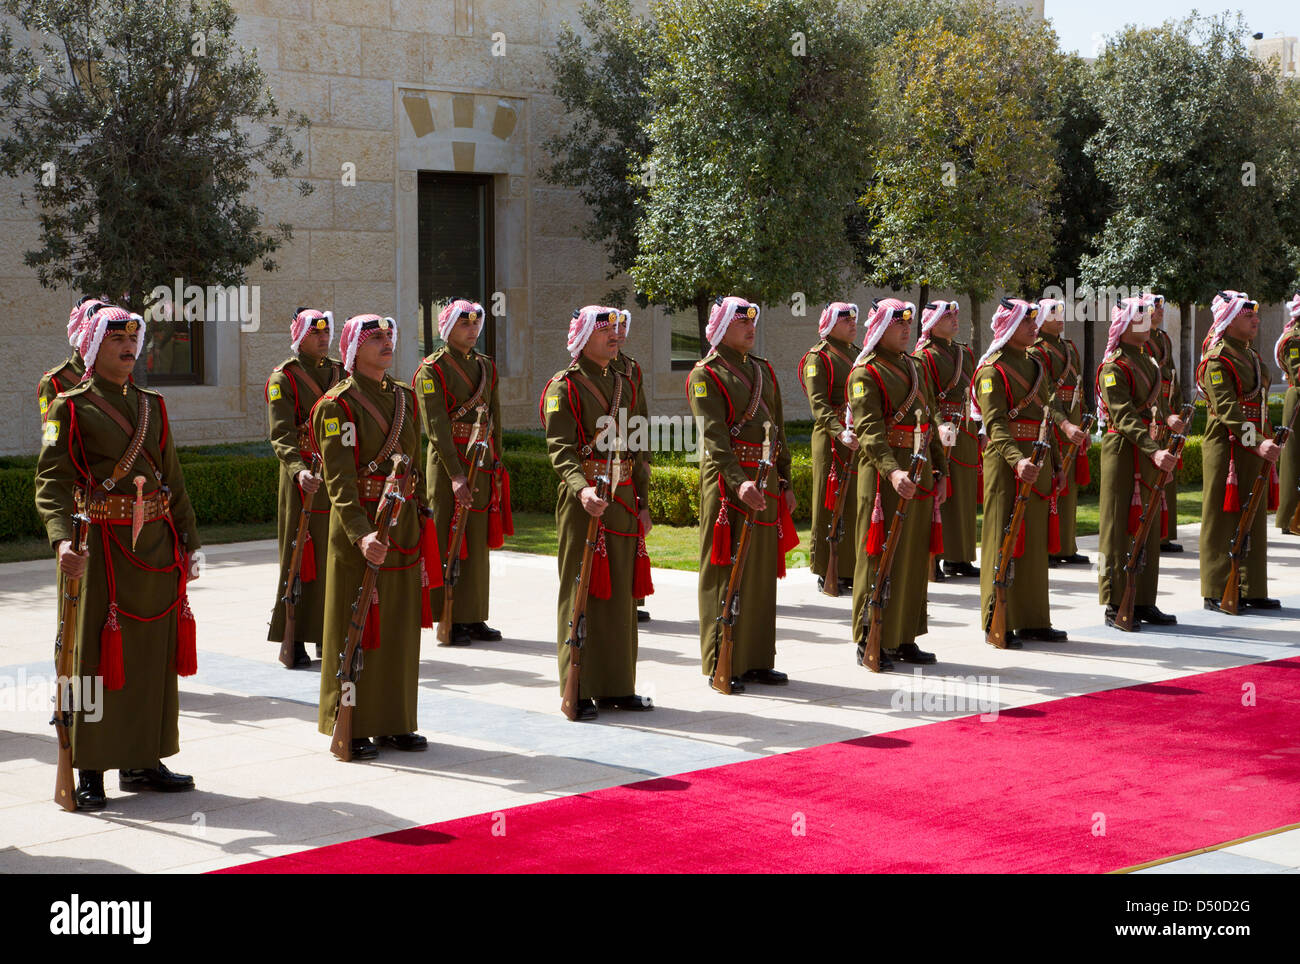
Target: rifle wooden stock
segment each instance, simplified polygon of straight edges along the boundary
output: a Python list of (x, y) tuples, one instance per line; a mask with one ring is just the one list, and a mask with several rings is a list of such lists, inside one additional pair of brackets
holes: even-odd
[[(993, 582), (993, 601), (986, 627), (986, 641), (998, 648), (1006, 649), (1006, 594), (1011, 581), (1014, 547), (1022, 525), (1029, 494), (1035, 483), (1020, 481), (1017, 488), (1017, 496), (1000, 544)], [(1048, 416), (1045, 411), (1039, 439), (1034, 442), (1034, 450), (1031, 460), (1034, 466), (1041, 468), (1049, 447), (1043, 438)]]
[[(1146, 563), (1145, 545), (1155, 517), (1154, 508), (1157, 498), (1162, 496), (1177, 469), (1176, 463), (1174, 468), (1161, 473), (1149, 497), (1143, 502), (1142, 513), (1137, 530), (1131, 538), (1124, 569), (1125, 579), (1125, 588), (1114, 619), (1115, 627), (1130, 633), (1134, 627), (1133, 618), (1138, 577)], [(1182, 407), (1180, 418), (1185, 424), (1184, 433), (1162, 432), (1166, 442), (1173, 442), (1167, 448), (1176, 461), (1181, 454), (1186, 440), (1186, 432), (1194, 409), (1192, 404), (1188, 403)]]
[[(593, 516), (589, 518), (582, 559), (572, 601), (567, 644), (569, 657), (561, 708), (563, 715), (571, 721), (578, 721), (580, 714), (581, 651), (586, 634), (585, 613), (589, 596), (591, 572), (601, 524), (601, 517)], [(597, 497), (606, 502), (618, 483), (618, 470), (617, 455), (619, 448), (614, 446), (611, 450), (604, 475), (597, 477), (595, 486)]]
[[(285, 607), (285, 628), (278, 659), (287, 668), (294, 667), (294, 647), (296, 632), (296, 606), (301, 597), (301, 563), (310, 523), (310, 511), (316, 495), (314, 491), (304, 493), (291, 552), (290, 564), (287, 570), (284, 591), (281, 600)], [(319, 477), (321, 462), (320, 456), (314, 452), (311, 457), (310, 474)]]
[[(740, 589), (751, 542), (755, 510), (747, 508), (743, 510), (742, 528), (723, 600), (722, 610), (718, 620), (722, 626), (711, 684), (714, 689), (726, 695), (732, 695), (732, 669), (734, 649), (734, 626), (740, 614)], [(779, 449), (779, 443), (770, 442), (770, 423), (764, 423), (769, 440), (764, 442), (764, 454), (759, 463), (754, 481), (758, 491), (766, 496), (767, 480)], [(775, 498), (784, 498), (779, 492)]]
[[(1221, 610), (1234, 615), (1238, 614), (1240, 601), (1240, 565), (1249, 553), (1251, 547), (1250, 530), (1260, 504), (1267, 490), (1273, 463), (1261, 459), (1260, 470), (1253, 484), (1249, 501), (1241, 516), (1229, 551), (1230, 571), (1220, 603)], [(1280, 448), (1286, 444), (1300, 411), (1298, 405), (1289, 422), (1278, 430), (1273, 440)]]
[[(881, 554), (874, 581), (863, 616), (868, 629), (863, 662), (872, 672), (880, 672), (880, 645), (883, 627), (884, 608), (888, 601), (892, 567), (905, 519), (913, 499), (900, 497)], [(926, 454), (932, 430), (927, 428), (918, 450), (912, 454), (908, 472), (908, 479), (915, 485), (921, 469), (928, 461)], [(883, 485), (888, 481), (881, 477), (878, 484)]]
[[(439, 645), (449, 645), (455, 587), (460, 575), (459, 555), (469, 517), (469, 505), (457, 502), (443, 575), (443, 602), (435, 637)], [(488, 448), (487, 437), (489, 433), (486, 421), (486, 406), (479, 405), (477, 418), (466, 450), (470, 464), (467, 476), (467, 484), (472, 501), (478, 474)]]
[(838, 561), (839, 545), (844, 534), (843, 516), (853, 476), (847, 473), (847, 459), (846, 462), (846, 478), (840, 481), (834, 508), (827, 527), (826, 540), (828, 544), (828, 554), (826, 567), (823, 577), (823, 594), (833, 597), (840, 596), (838, 569)]
[[(369, 613), (371, 600), (375, 592), (380, 566), (367, 561), (365, 573), (355, 601), (337, 676), (342, 682), (339, 705), (331, 740), (331, 752), (343, 762), (352, 761), (352, 742), (353, 722), (356, 700), (356, 681), (363, 666), (361, 643)], [(410, 457), (395, 453), (392, 457), (393, 466), (385, 483), (384, 491), (376, 518), (376, 535), (381, 545), (387, 549), (394, 514), (400, 509), (400, 505), (409, 497), (415, 473), (409, 467)], [(397, 473), (403, 465), (408, 466), (406, 474), (399, 480)], [(349, 683), (352, 687), (349, 699)]]
[[(54, 800), (65, 810), (71, 812), (76, 810), (75, 789), (72, 764), (71, 731), (74, 706), (73, 679), (82, 578), (67, 577), (60, 570), (60, 621), (55, 643), (56, 702), (51, 722), (55, 729), (59, 749)], [(89, 526), (89, 519), (80, 506), (74, 515), (71, 544), (74, 551), (81, 555), (86, 555)]]

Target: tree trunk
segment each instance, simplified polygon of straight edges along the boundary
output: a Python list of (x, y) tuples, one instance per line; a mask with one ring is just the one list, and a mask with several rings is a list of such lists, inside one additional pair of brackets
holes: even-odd
[(1095, 389), (1095, 374), (1097, 370), (1095, 340), (1095, 320), (1090, 319), (1084, 322), (1084, 341), (1082, 357), (1082, 362), (1084, 371), (1079, 373), (1079, 386), (1083, 392), (1086, 403), (1082, 411), (1095, 411), (1096, 406)]
[(1179, 303), (1180, 310), (1179, 367), (1180, 385), (1183, 402), (1193, 401), (1195, 395), (1194, 360), (1193, 351), (1196, 333), (1195, 324), (1195, 314), (1196, 304), (1194, 300)]
[(696, 293), (695, 302), (699, 340), (699, 353), (702, 359), (710, 350), (706, 333), (711, 307), (711, 300), (706, 292), (701, 291)]
[(970, 345), (977, 361), (982, 354), (982, 327), (980, 315), (981, 309), (981, 301), (973, 294), (968, 294), (970, 301), (971, 335)]

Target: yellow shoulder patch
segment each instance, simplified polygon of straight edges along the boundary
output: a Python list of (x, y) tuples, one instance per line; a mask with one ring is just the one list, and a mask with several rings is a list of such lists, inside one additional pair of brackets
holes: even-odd
[(1289, 356), (1292, 358), (1300, 358), (1300, 346), (1292, 346), (1289, 351)]
[(693, 384), (693, 391), (694, 397), (705, 397), (707, 394), (707, 385), (702, 380)]
[(559, 395), (552, 395), (547, 398), (545, 408), (546, 413), (551, 413), (558, 412), (560, 408), (560, 399)]
[(810, 378), (815, 377), (817, 373), (817, 366), (815, 362), (809, 362), (805, 368), (805, 377)]
[(435, 380), (431, 378), (426, 378), (421, 380), (421, 389), (423, 394), (430, 395), (435, 394)]
[(1103, 385), (1108, 387), (1116, 385), (1116, 375), (1112, 372), (1108, 372), (1103, 375)]
[(281, 387), (277, 384), (272, 384), (268, 390), (268, 400), (278, 400), (281, 396)]
[(338, 418), (331, 418), (324, 421), (324, 428), (326, 437), (340, 436), (340, 422)]
[(857, 398), (865, 397), (865, 383), (861, 381), (855, 381), (852, 386), (852, 397)]
[(985, 377), (980, 380), (979, 392), (982, 394), (987, 394), (991, 392), (993, 387), (993, 383), (991, 377)]
[(39, 405), (42, 415), (47, 413), (49, 406), (49, 400), (42, 396), (39, 400)]
[(48, 445), (57, 442), (59, 435), (59, 423), (56, 421), (46, 421), (43, 427), (43, 444)]
[(1218, 385), (1223, 383), (1223, 376), (1222, 372), (1217, 370), (1210, 373), (1210, 378), (1211, 384)]

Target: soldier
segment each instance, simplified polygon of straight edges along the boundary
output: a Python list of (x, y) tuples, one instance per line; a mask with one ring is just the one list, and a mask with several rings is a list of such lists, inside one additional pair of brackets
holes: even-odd
[[(811, 508), (812, 572), (818, 579), (819, 588), (823, 588), (829, 552), (829, 528), (840, 486), (856, 486), (858, 438), (849, 427), (846, 390), (848, 375), (860, 350), (855, 342), (858, 312), (857, 305), (845, 302), (832, 302), (821, 313), (818, 330), (821, 340), (804, 354), (799, 363), (798, 375), (808, 399), (814, 422), (812, 438), (812, 467), (813, 487)], [(857, 555), (851, 538), (840, 538), (837, 565), (840, 591), (851, 591)], [(856, 525), (856, 500), (851, 488), (841, 516), (844, 533), (854, 533)]]
[(1062, 451), (1067, 442), (1079, 444), (1075, 465), (1061, 467), (1049, 503), (1049, 515), (1057, 515), (1057, 524), (1048, 526), (1053, 530), (1059, 530), (1059, 540), (1053, 540), (1049, 534), (1049, 565), (1070, 564), (1088, 565), (1091, 560), (1077, 552), (1076, 529), (1077, 495), (1079, 485), (1088, 483), (1087, 435), (1076, 426), (1082, 415), (1081, 363), (1079, 353), (1073, 342), (1060, 336), (1064, 327), (1064, 303), (1053, 298), (1039, 301), (1039, 333), (1033, 347), (1045, 363), (1050, 390), (1053, 394), (1051, 409), (1055, 442)]
[[(641, 424), (646, 425), (648, 431), (649, 420), (648, 411), (648, 400), (644, 391), (642, 369), (638, 362), (623, 351), (630, 330), (631, 310), (607, 309), (619, 311), (618, 336), (619, 349), (613, 363), (614, 367), (633, 382), (638, 402), (633, 414), (643, 420)], [(642, 471), (646, 475), (645, 484), (648, 492), (649, 476), (652, 459), (649, 447), (642, 449), (643, 458), (636, 460), (635, 464), (638, 471)], [(635, 600), (638, 622), (649, 622), (650, 614), (643, 607), (645, 601), (644, 597), (639, 597)]]
[[(1171, 412), (1162, 384), (1161, 368), (1146, 348), (1152, 333), (1152, 306), (1142, 298), (1127, 298), (1114, 307), (1104, 359), (1096, 374), (1099, 420), (1107, 426), (1102, 442), (1101, 469), (1099, 594), (1107, 625), (1115, 627), (1118, 608), (1126, 589), (1125, 568), (1133, 535), (1138, 531), (1144, 504), (1154, 509), (1165, 493), (1153, 491), (1160, 474), (1176, 467), (1177, 457), (1160, 444), (1162, 426), (1180, 434), (1185, 427), (1176, 413)], [(1156, 608), (1161, 542), (1160, 527), (1152, 523), (1145, 542), (1146, 563), (1138, 575), (1133, 613), (1135, 630), (1144, 622), (1159, 625), (1174, 625), (1178, 619)]]
[[(397, 332), (394, 319), (366, 313), (347, 320), (339, 342), (343, 367), (348, 376), (325, 392), (310, 412), (311, 440), (322, 458), (324, 483), (331, 507), (318, 730), (332, 735), (342, 694), (339, 672), (354, 604), (370, 606), (365, 628), (364, 667), (355, 684), (352, 759), (374, 759), (378, 745), (405, 751), (425, 750), (427, 739), (416, 733), (422, 575), (440, 571), (431, 519), (422, 523), (415, 498), (398, 506), (386, 551), (375, 529), (375, 518), (393, 454), (409, 457), (404, 473), (418, 473), (419, 428), (412, 390), (386, 374), (393, 361)], [(382, 567), (371, 600), (356, 600), (367, 563)]]
[(586, 642), (582, 649), (578, 720), (596, 719), (598, 709), (653, 710), (652, 700), (635, 694), (638, 636), (635, 597), (646, 594), (650, 567), (644, 539), (651, 527), (645, 472), (634, 465), (645, 453), (618, 454), (618, 485), (602, 499), (596, 490), (596, 477), (604, 473), (616, 429), (639, 404), (635, 384), (612, 365), (618, 351), (619, 309), (588, 305), (573, 313), (566, 344), (573, 363), (547, 381), (540, 403), (550, 459), (558, 477), (556, 518), (560, 584), (557, 611), (557, 656), (562, 694), (570, 665), (569, 640), (575, 588), (579, 580), (590, 518), (601, 519), (585, 613)]
[[(291, 323), (291, 357), (274, 368), (264, 387), (268, 418), (268, 438), (280, 464), (278, 494), (278, 533), (280, 572), (268, 639), (277, 643), (284, 640), (286, 625), (284, 597), (289, 567), (305, 493), (317, 493), (322, 480), (311, 473), (310, 412), (316, 401), (343, 376), (341, 362), (328, 356), (333, 336), (333, 313), (299, 307)], [(294, 608), (293, 669), (311, 665), (304, 643), (314, 641), (319, 658), (323, 636), (326, 593), (325, 573), (330, 511), (324, 492), (314, 496), (299, 572), (302, 593)]]
[(54, 368), (44, 373), (38, 384), (38, 402), (43, 422), (55, 396), (79, 383), (85, 372), (85, 366), (78, 348), (84, 324), (89, 315), (105, 304), (103, 299), (90, 295), (82, 297), (70, 312), (67, 328), (68, 339), (72, 350), (70, 357)]
[[(1296, 293), (1288, 304), (1290, 318), (1274, 347), (1274, 356), (1288, 386), (1284, 399), (1283, 424), (1289, 424), (1295, 409), (1300, 403), (1300, 293)], [(1293, 434), (1284, 447), (1279, 464), (1279, 497), (1275, 523), (1282, 532), (1291, 532), (1290, 523), (1295, 514), (1300, 495), (1300, 443)]]
[(939, 431), (947, 459), (946, 497), (941, 502), (943, 551), (942, 575), (979, 578), (980, 572), (974, 565), (977, 506), (980, 496), (980, 443), (976, 425), (969, 416), (969, 397), (975, 359), (968, 345), (954, 341), (959, 325), (959, 304), (955, 301), (936, 301), (926, 304), (921, 317), (921, 334), (914, 353), (922, 362), (936, 394), (940, 420)]
[(874, 301), (867, 321), (863, 347), (847, 380), (854, 428), (860, 441), (856, 547), (860, 547), (854, 579), (853, 604), (853, 631), (859, 666), (863, 663), (868, 632), (864, 617), (877, 576), (880, 556), (901, 498), (916, 500), (907, 512), (890, 571), (890, 592), (882, 623), (880, 670), (891, 670), (895, 661), (932, 665), (936, 655), (919, 649), (914, 638), (928, 631), (926, 615), (930, 551), (935, 501), (940, 507), (947, 491), (945, 449), (937, 431), (931, 431), (926, 453), (929, 463), (915, 484), (909, 477), (910, 460), (935, 422), (938, 407), (932, 387), (920, 363), (906, 352), (915, 305), (892, 298)]
[[(425, 468), (425, 499), (433, 509), (440, 545), (450, 545), (457, 504), (468, 506), (458, 578), (453, 596), (448, 645), (468, 645), (473, 641), (499, 641), (503, 634), (487, 625), (490, 593), (489, 549), (502, 547), (506, 534), (513, 534), (508, 477), (501, 462), (501, 421), (496, 362), (475, 349), (485, 318), (483, 306), (460, 298), (447, 305), (439, 315), (438, 332), (445, 345), (424, 359), (411, 381), (420, 405), (420, 421), (430, 441)], [(487, 459), (479, 471), (472, 494), (469, 489), (467, 447), (481, 406), (487, 406), (490, 433)], [(430, 619), (436, 620), (443, 607), (445, 587), (439, 585), (429, 590)]]
[[(1267, 416), (1268, 377), (1260, 354), (1250, 345), (1259, 330), (1258, 304), (1242, 292), (1228, 290), (1217, 293), (1211, 305), (1214, 320), (1204, 342), (1196, 376), (1197, 385), (1207, 399), (1208, 419), (1202, 445), (1204, 490), (1200, 542), (1200, 576), (1205, 608), (1221, 612), (1220, 603), (1230, 572), (1229, 550), (1248, 496), (1259, 473), (1278, 461), (1280, 450), (1272, 438)], [(1241, 607), (1249, 609), (1279, 609), (1280, 601), (1267, 597), (1267, 514), (1259, 510), (1252, 521), (1250, 536), (1252, 549), (1240, 565)]]
[[(780, 390), (771, 363), (751, 353), (760, 309), (740, 297), (717, 298), (705, 331), (712, 350), (694, 367), (687, 380), (688, 398), (700, 429), (704, 449), (701, 461), (699, 601), (702, 667), (711, 687), (721, 636), (720, 617), (745, 511), (754, 518), (750, 549), (740, 581), (741, 609), (735, 622), (732, 693), (743, 692), (742, 681), (782, 686), (788, 682), (787, 674), (775, 670), (776, 579), (785, 576), (784, 554), (799, 543), (791, 515), (796, 501), (791, 486), (791, 456), (786, 442)], [(768, 423), (775, 448), (774, 466), (764, 491), (754, 482)]]
[[(1164, 327), (1164, 296), (1160, 294), (1147, 294), (1143, 300), (1151, 310), (1151, 334), (1145, 349), (1157, 363), (1160, 371), (1161, 391), (1166, 409), (1171, 413), (1175, 412), (1182, 394), (1175, 364), (1175, 353), (1171, 338)], [(1162, 531), (1161, 553), (1183, 553), (1183, 547), (1175, 541), (1177, 537), (1177, 499), (1178, 475), (1175, 471), (1163, 496), (1162, 513), (1167, 522)]]
[(1060, 458), (1055, 435), (1044, 427), (1049, 425), (1051, 388), (1045, 364), (1038, 352), (1030, 350), (1036, 337), (1038, 307), (1020, 299), (1002, 298), (992, 320), (993, 342), (977, 365), (972, 387), (972, 416), (982, 421), (987, 440), (983, 455), (984, 509), (981, 549), (981, 626), (988, 626), (994, 598), (994, 578), (1005, 525), (1012, 514), (1020, 482), (1031, 484), (1020, 535), (1013, 547), (1014, 562), (1013, 581), (1007, 591), (1007, 648), (1020, 648), (1021, 640), (1064, 641), (1067, 633), (1050, 627), (1047, 563), (1049, 498), (1055, 481), (1051, 465), (1036, 466), (1031, 462), (1032, 444), (1044, 432), (1055, 464)]
[[(88, 377), (59, 395), (48, 408), (37, 470), (36, 504), (64, 576), (83, 579), (76, 637), (75, 674), (85, 694), (92, 679), (102, 679), (103, 693), (96, 717), (80, 708), (74, 715), (71, 736), (73, 764), (78, 770), (77, 809), (96, 810), (106, 805), (102, 771), (117, 767), (121, 791), (185, 791), (195, 787), (191, 776), (173, 773), (160, 761), (179, 752), (177, 675), (192, 675), (196, 669), (195, 628), (187, 597), (187, 582), (199, 576), (189, 557), (199, 546), (198, 532), (161, 394), (131, 384), (130, 374), (144, 343), (144, 319), (119, 307), (100, 305), (86, 319), (79, 346)], [(91, 521), (86, 556), (75, 553), (70, 543), (72, 515), (83, 508)]]

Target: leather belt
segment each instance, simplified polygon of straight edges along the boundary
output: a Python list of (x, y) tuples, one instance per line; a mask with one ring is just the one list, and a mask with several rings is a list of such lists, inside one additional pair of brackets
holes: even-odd
[(472, 434), (474, 423), (456, 421), (451, 423), (452, 438), (458, 442), (467, 443)]
[(310, 443), (310, 432), (308, 424), (304, 423), (298, 430), (297, 439), (297, 447), (303, 451), (310, 452), (311, 448)]
[[(589, 483), (594, 485), (596, 477), (604, 472), (608, 462), (604, 460), (584, 460), (583, 465), (584, 473)], [(630, 481), (633, 463), (630, 459), (618, 459), (620, 485), (626, 481)]]
[(1260, 403), (1242, 402), (1240, 403), (1245, 414), (1253, 420), (1257, 420), (1261, 411), (1261, 407)]
[(950, 403), (948, 402), (940, 402), (939, 406), (941, 414), (944, 420), (951, 421), (959, 421), (963, 419), (965, 415), (965, 403), (961, 402)]
[[(135, 495), (116, 495), (110, 494), (98, 499), (92, 500), (86, 511), (89, 518), (94, 522), (131, 523), (135, 502)], [(169, 514), (169, 500), (167, 494), (160, 488), (143, 497), (144, 519), (145, 523), (164, 519)]]
[[(359, 498), (365, 501), (378, 501), (383, 493), (387, 476), (363, 476), (358, 478), (357, 483)], [(398, 480), (399, 486), (403, 477), (399, 476)]]
[(1037, 440), (1040, 430), (1041, 420), (1035, 419), (1026, 420), (1018, 419), (1011, 419), (1011, 425), (1012, 437), (1017, 440)]
[(738, 440), (733, 438), (731, 443), (733, 451), (742, 464), (756, 464), (761, 460), (763, 443), (751, 443)]
[[(892, 448), (912, 449), (916, 437), (914, 426), (903, 425), (892, 428), (886, 430), (886, 442)], [(925, 427), (923, 425), (922, 433)]]
[(1074, 400), (1076, 389), (1074, 386), (1069, 387), (1063, 387), (1058, 389), (1058, 394), (1063, 404), (1067, 407), (1072, 406)]

